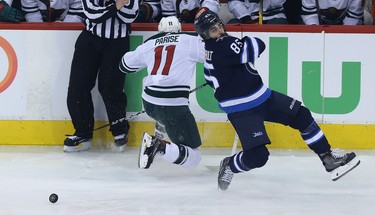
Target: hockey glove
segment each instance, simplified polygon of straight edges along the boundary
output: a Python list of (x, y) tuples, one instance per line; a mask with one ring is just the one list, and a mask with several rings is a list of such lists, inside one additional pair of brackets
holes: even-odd
[(150, 4), (146, 3), (143, 3), (139, 4), (139, 12), (138, 16), (135, 21), (136, 22), (140, 23), (145, 22), (152, 22), (152, 18), (154, 10), (153, 9)]
[(180, 17), (180, 21), (184, 23), (193, 23), (197, 12), (199, 8), (194, 8), (196, 9), (190, 10), (185, 9), (181, 12)]
[(22, 12), (15, 8), (10, 7), (5, 1), (0, 1), (0, 21), (11, 22), (17, 23), (23, 20), (24, 18), (24, 16)]

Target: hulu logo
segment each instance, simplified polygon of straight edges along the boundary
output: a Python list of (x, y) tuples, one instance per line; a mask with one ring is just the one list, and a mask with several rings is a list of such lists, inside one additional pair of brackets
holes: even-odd
[[(358, 106), (360, 98), (360, 92), (361, 62), (342, 62), (341, 68), (342, 72), (342, 80), (332, 83), (327, 83), (322, 81), (321, 62), (315, 61), (301, 61), (302, 75), (302, 99), (304, 104), (313, 112), (320, 114), (346, 114), (351, 112)], [(288, 37), (270, 37), (269, 44), (269, 87), (274, 90), (287, 94), (288, 84)], [(136, 74), (127, 75), (125, 87), (128, 98), (128, 111), (133, 112), (141, 111), (142, 107), (142, 101), (141, 97), (142, 89), (142, 79), (147, 76), (147, 71), (144, 70)], [(195, 93), (196, 98), (200, 107), (208, 112), (217, 113), (222, 113), (213, 95), (213, 90), (209, 87), (205, 87)], [(340, 86), (341, 81), (341, 95), (338, 97), (325, 97), (321, 93), (321, 89), (327, 84)], [(205, 81), (203, 75), (203, 64), (197, 64), (196, 86), (202, 85)], [(142, 36), (131, 36), (131, 50), (133, 50), (144, 41)]]
[[(322, 83), (321, 78), (322, 74), (321, 69), (321, 62), (303, 61), (302, 64), (302, 99), (304, 104), (313, 112), (321, 114), (344, 114), (352, 112), (358, 105), (360, 98), (360, 90), (361, 62), (342, 62), (342, 80), (337, 80), (335, 83), (323, 83), (327, 84), (340, 86), (338, 83), (341, 81), (341, 96), (334, 98), (328, 97), (324, 97), (321, 95)], [(269, 47), (270, 55), (269, 64), (269, 87), (282, 93), (287, 94), (288, 80), (287, 82), (288, 74), (288, 38), (275, 38), (271, 37)]]

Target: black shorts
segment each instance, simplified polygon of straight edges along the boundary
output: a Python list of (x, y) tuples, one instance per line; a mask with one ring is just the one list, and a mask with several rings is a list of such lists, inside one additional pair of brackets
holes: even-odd
[(251, 149), (261, 145), (270, 144), (271, 142), (267, 134), (264, 124), (265, 121), (279, 123), (284, 125), (288, 125), (294, 120), (301, 105), (301, 102), (290, 97), (286, 95), (279, 93), (275, 91), (272, 91), (271, 96), (262, 104), (252, 109), (247, 110), (239, 112), (228, 114), (228, 118), (234, 127), (240, 139), (242, 144), (242, 148), (245, 150)]

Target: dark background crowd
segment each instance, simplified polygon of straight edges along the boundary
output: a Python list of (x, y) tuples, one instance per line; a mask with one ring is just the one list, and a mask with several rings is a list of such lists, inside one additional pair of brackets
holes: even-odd
[[(290, 24), (323, 25), (366, 25), (373, 24), (372, 7), (373, 9), (373, 0), (306, 0), (268, 0), (266, 1), (256, 0), (155, 0), (138, 0), (139, 4), (139, 14), (135, 22), (141, 23), (158, 22), (162, 17), (171, 16), (177, 16), (182, 23), (192, 23), (197, 12), (200, 7), (206, 7), (217, 14), (227, 23), (256, 24)], [(0, 21), (9, 22), (83, 22), (85, 17), (82, 11), (82, 0), (60, 0), (56, 1), (46, 0), (0, 0)], [(115, 3), (117, 0), (109, 0), (108, 3)]]

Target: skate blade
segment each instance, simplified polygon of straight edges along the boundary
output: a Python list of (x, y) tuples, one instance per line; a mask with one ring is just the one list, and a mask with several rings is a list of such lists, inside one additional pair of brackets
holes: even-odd
[(77, 146), (66, 146), (64, 145), (63, 151), (67, 153), (76, 152), (86, 151), (87, 150), (91, 148), (91, 143), (89, 142), (83, 142), (81, 143)]
[(355, 158), (345, 165), (343, 166), (341, 166), (332, 171), (331, 176), (332, 181), (335, 181), (339, 179), (348, 173), (355, 168), (360, 164), (360, 160), (356, 157)]
[(148, 167), (147, 168), (148, 159), (148, 155), (143, 155), (139, 157), (139, 168), (143, 169), (147, 169)]
[(143, 134), (142, 140), (140, 146), (139, 154), (138, 159), (138, 167), (143, 169), (146, 168), (148, 161), (148, 155), (145, 155), (144, 153), (147, 148), (148, 147), (150, 146), (152, 141), (152, 137), (148, 134), (145, 131)]

